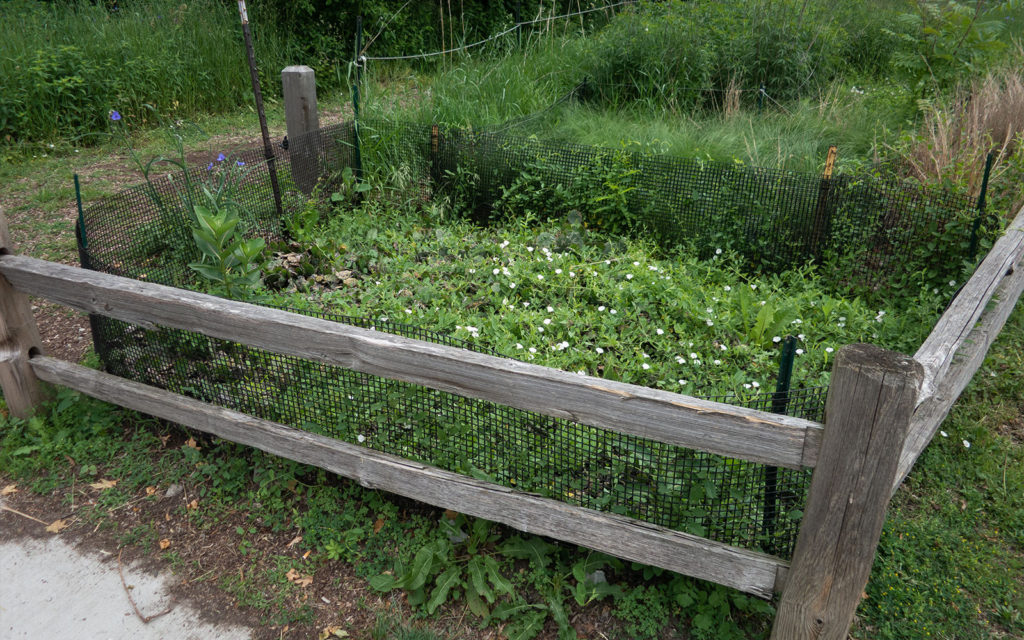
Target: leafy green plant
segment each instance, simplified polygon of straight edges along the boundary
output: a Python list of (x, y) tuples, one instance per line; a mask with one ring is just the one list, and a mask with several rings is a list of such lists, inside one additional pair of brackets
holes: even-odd
[(194, 210), (198, 226), (191, 231), (202, 257), (200, 261), (190, 263), (189, 267), (224, 291), (227, 296), (233, 298), (245, 297), (259, 284), (263, 265), (261, 257), (266, 242), (261, 238), (241, 238), (238, 232), (238, 215), (231, 207), (218, 211), (197, 205)]

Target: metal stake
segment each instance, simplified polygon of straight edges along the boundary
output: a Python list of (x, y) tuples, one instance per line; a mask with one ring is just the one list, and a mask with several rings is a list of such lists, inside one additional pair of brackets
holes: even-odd
[(978, 212), (973, 223), (969, 251), (969, 255), (972, 259), (976, 254), (978, 238), (978, 234), (986, 206), (986, 196), (990, 173), (994, 160), (994, 152), (989, 152), (986, 157), (986, 161), (981, 188), (977, 203), (977, 208)]
[(267, 125), (257, 68), (254, 53), (245, 0), (238, 0), (238, 6), (242, 27), (256, 107), (260, 123), (265, 155), (270, 175), (276, 210), (279, 219), (283, 219), (282, 201), (276, 168), (276, 160)]
[[(796, 338), (791, 335), (785, 338), (780, 358), (776, 389), (772, 397), (771, 412), (779, 414), (786, 414), (789, 402), (789, 395), (796, 348)], [(778, 492), (777, 481), (777, 475), (778, 471), (776, 467), (766, 466), (764, 470), (765, 485), (763, 519), (762, 528), (766, 536), (766, 552), (775, 553), (774, 537), (776, 529)]]

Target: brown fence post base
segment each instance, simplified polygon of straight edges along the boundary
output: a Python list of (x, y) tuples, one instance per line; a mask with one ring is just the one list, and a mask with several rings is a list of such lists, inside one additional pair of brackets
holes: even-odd
[[(34, 353), (42, 353), (41, 342), (28, 298), (25, 294), (16, 291), (4, 277), (0, 276), (0, 384), (9, 412), (16, 417), (28, 417), (45, 397), (28, 361)], [(0, 254), (9, 253), (12, 247), (5, 215), (0, 209)]]
[(908, 356), (865, 344), (845, 346), (837, 355), (826, 406), (826, 420), (821, 452), (812, 479), (802, 524), (771, 636), (773, 640), (819, 639), (844, 640), (869, 577), (901, 451), (915, 406), (923, 374), (921, 365)]

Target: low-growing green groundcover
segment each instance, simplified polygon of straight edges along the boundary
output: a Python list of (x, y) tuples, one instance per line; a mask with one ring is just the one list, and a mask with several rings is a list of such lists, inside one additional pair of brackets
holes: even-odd
[[(705, 261), (685, 251), (667, 254), (642, 240), (617, 238), (585, 227), (578, 216), (555, 222), (525, 218), (484, 228), (457, 217), (440, 202), (396, 201), (393, 193), (380, 188), (356, 206), (348, 202), (298, 212), (286, 221), (296, 241), (276, 244), (254, 301), (318, 313), (326, 312), (366, 326), (483, 350), (565, 370), (696, 395), (727, 395), (730, 402), (756, 406), (774, 386), (782, 340), (792, 334), (798, 341), (794, 379), (797, 386), (825, 386), (834, 352), (848, 342), (869, 341), (911, 352), (924, 336), (956, 284), (923, 292), (909, 304), (881, 307), (824, 293), (811, 266), (769, 277), (744, 274), (741, 257), (721, 250)], [(264, 417), (572, 503), (628, 515), (722, 541), (788, 555), (795, 540), (808, 474), (780, 469), (770, 481), (764, 466), (705, 454), (319, 364), (276, 355), (179, 331), (150, 332), (113, 321), (96, 321), (98, 348), (111, 371)]]

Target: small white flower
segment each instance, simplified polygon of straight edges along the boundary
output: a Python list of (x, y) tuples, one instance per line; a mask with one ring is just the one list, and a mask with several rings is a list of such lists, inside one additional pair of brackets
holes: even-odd
[(966, 440), (962, 440), (963, 446), (968, 449), (971, 447), (971, 443), (968, 440), (964, 439)]
[(801, 355), (805, 352), (804, 351), (803, 349), (796, 349), (795, 353), (797, 354), (795, 355)]
[(662, 335), (664, 334), (664, 330), (660, 328), (656, 329), (656, 334), (658, 335)]
[(610, 314), (614, 315), (618, 313), (617, 312), (615, 309), (611, 309), (610, 312)]
[(751, 384), (747, 383), (744, 383), (744, 388), (749, 389), (751, 388)]
[(530, 305), (530, 303), (528, 302), (523, 302), (522, 304), (524, 308), (528, 308)]
[(805, 335), (803, 334), (798, 334), (797, 338), (802, 341), (805, 339)]
[(649, 267), (648, 265), (648, 270), (653, 271), (657, 271), (659, 270), (658, 267), (654, 266), (655, 265), (650, 265)]
[(543, 320), (543, 324), (548, 325), (551, 323), (551, 319), (550, 318), (546, 318)]
[(497, 275), (501, 272), (499, 268), (495, 268), (491, 271), (493, 275)]
[(554, 308), (550, 305), (546, 307), (547, 312), (552, 313), (554, 312)]
[(528, 246), (527, 249), (528, 252), (532, 252), (534, 251), (534, 247), (530, 246)]
[(412, 312), (412, 310), (407, 308), (403, 311), (407, 314), (411, 314)]
[(778, 343), (781, 341), (781, 337), (779, 336), (774, 336), (772, 339), (773, 343)]
[(517, 350), (521, 350), (524, 348), (522, 344), (520, 343), (516, 343), (516, 345), (515, 345)]
[(606, 265), (610, 265), (611, 263), (612, 262), (608, 259), (606, 259), (605, 262)]
[(725, 285), (724, 290), (728, 292), (729, 291), (731, 291), (731, 286), (727, 285)]
[(601, 312), (605, 311), (606, 307), (602, 305), (598, 307), (598, 311)]
[(538, 274), (537, 277), (537, 279), (542, 281), (544, 278), (544, 276), (540, 274)]
[(709, 318), (708, 317), (705, 321), (707, 326), (713, 326), (714, 324), (713, 320), (712, 320)]
[(562, 269), (560, 268), (556, 268), (555, 270), (555, 274), (560, 274), (562, 273)]
[(511, 282), (510, 284), (509, 282), (509, 287), (513, 289), (516, 287), (516, 283), (515, 282)]
[(825, 349), (826, 353), (832, 353), (834, 352), (834, 348), (830, 347), (826, 347)]
[(532, 347), (531, 346), (528, 350), (531, 354), (535, 354), (537, 352), (536, 348)]
[(951, 287), (955, 287), (956, 286), (956, 282), (955, 280), (951, 280), (949, 283), (950, 288)]
[(948, 437), (948, 433), (943, 430), (941, 430), (940, 433), (941, 436), (945, 438)]
[(506, 240), (499, 245), (501, 247), (499, 248), (504, 248), (508, 246), (510, 241)]
[(725, 351), (727, 350), (727, 346), (724, 344), (720, 344), (719, 347), (721, 351)]
[(712, 362), (716, 365), (721, 365), (722, 363), (723, 362), (719, 359), (716, 359)]
[(362, 434), (358, 434), (357, 437), (357, 441), (360, 443), (364, 443), (366, 439), (364, 435)]
[(597, 347), (595, 350), (597, 354), (602, 354), (604, 353), (604, 349), (600, 347)]
[(586, 371), (581, 369), (576, 372), (578, 376), (579, 375), (586, 375)]
[(754, 381), (751, 383), (754, 388), (759, 388), (760, 386), (759, 382), (755, 381)]
[(545, 331), (544, 327), (537, 327), (537, 331), (541, 333), (542, 333)]
[(570, 278), (575, 278), (575, 273), (571, 271), (569, 273)]
[(706, 312), (710, 314), (713, 314), (713, 309), (709, 307), (707, 309), (706, 307)]
[(643, 363), (641, 367), (645, 370), (647, 370), (651, 368), (649, 364), (647, 363)]
[(751, 284), (750, 287), (752, 290), (756, 290), (757, 289), (757, 285), (755, 284)]
[(469, 268), (468, 273), (473, 274), (477, 273), (475, 269), (470, 269)]
[(692, 359), (696, 359), (698, 358), (698, 354), (694, 352), (692, 352), (689, 354), (689, 358)]
[(684, 379), (679, 379), (678, 382), (679, 386), (684, 386), (688, 384), (688, 383), (689, 382)]
[(642, 358), (647, 359), (649, 359), (650, 356), (647, 354), (643, 352), (642, 353)]
[(715, 253), (715, 255), (719, 255), (722, 254), (722, 250), (720, 248), (716, 248)]
[(641, 262), (635, 261), (633, 263), (634, 266), (639, 266)]
[(627, 280), (631, 280), (633, 278), (633, 274), (626, 274), (626, 276), (625, 276)]

